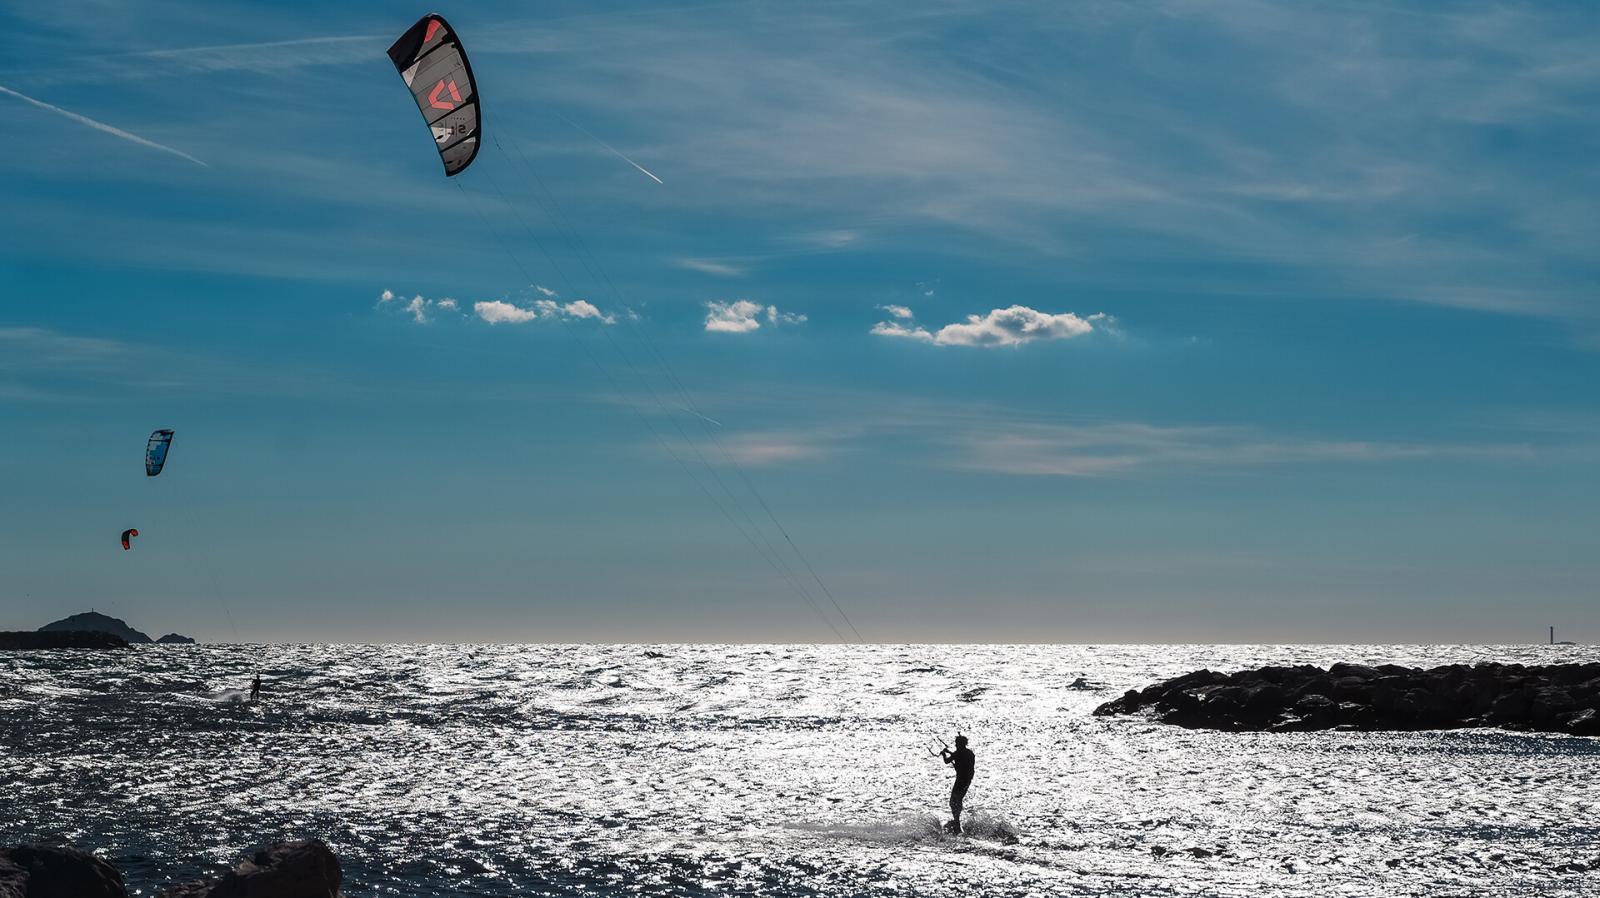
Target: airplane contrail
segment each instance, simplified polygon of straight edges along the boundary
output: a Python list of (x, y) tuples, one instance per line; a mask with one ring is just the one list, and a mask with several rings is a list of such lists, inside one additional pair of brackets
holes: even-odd
[(208, 167), (207, 163), (177, 149), (147, 139), (107, 124), (33, 98), (1, 85), (0, 92), (15, 97), (39, 108), (54, 112), (86, 126), (141, 145), (175, 155), (204, 167)]
[(625, 161), (659, 184), (665, 184), (660, 178), (621, 152), (557, 111), (555, 114), (564, 121), (590, 138), (613, 154)]
[(692, 408), (684, 406), (682, 410), (718, 427), (723, 427), (722, 423), (703, 414)]

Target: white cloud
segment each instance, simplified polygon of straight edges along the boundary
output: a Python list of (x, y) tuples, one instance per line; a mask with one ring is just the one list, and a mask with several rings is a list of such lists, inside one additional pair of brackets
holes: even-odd
[(704, 324), (704, 329), (711, 332), (732, 333), (745, 333), (759, 329), (761, 325), (760, 319), (764, 316), (770, 325), (797, 324), (808, 321), (805, 314), (781, 312), (775, 305), (765, 305), (748, 300), (736, 300), (727, 302), (706, 302), (707, 313)]
[(603, 314), (599, 309), (587, 301), (579, 299), (561, 306), (559, 312), (567, 317), (583, 319), (594, 319), (606, 324), (614, 324), (616, 319), (612, 316)]
[(1091, 321), (1072, 313), (1048, 314), (1018, 304), (1004, 309), (996, 309), (983, 316), (969, 315), (966, 322), (947, 325), (934, 334), (934, 341), (941, 345), (990, 346), (1014, 346), (1033, 341), (1063, 339), (1084, 335), (1094, 330)]
[(781, 313), (776, 306), (769, 305), (766, 311), (768, 321), (775, 326), (782, 324), (797, 324), (804, 323), (809, 319), (806, 315), (798, 313)]
[(482, 320), (492, 325), (504, 323), (517, 324), (535, 320), (541, 316), (538, 311), (521, 308), (508, 302), (496, 300), (475, 302), (473, 307), (475, 314)]
[(417, 294), (407, 301), (392, 290), (386, 289), (379, 294), (377, 305), (381, 308), (393, 303), (396, 308), (411, 316), (412, 320), (419, 324), (425, 324), (430, 322), (434, 313), (445, 312), (460, 314), (460, 306), (458, 300), (449, 297), (433, 300)]
[(994, 309), (983, 315), (968, 315), (966, 321), (949, 324), (935, 331), (910, 323), (910, 310), (900, 306), (880, 307), (908, 323), (881, 321), (873, 326), (871, 333), (882, 336), (906, 338), (939, 345), (983, 347), (1017, 346), (1029, 342), (1066, 339), (1092, 333), (1097, 322), (1109, 322), (1110, 318), (1102, 312), (1082, 318), (1074, 313), (1046, 313), (1021, 305), (1013, 305), (1003, 309)]
[(914, 325), (909, 326), (896, 322), (880, 321), (874, 325), (870, 332), (876, 335), (912, 339), (932, 343), (935, 336), (925, 329)]
[(758, 317), (763, 311), (763, 305), (747, 300), (736, 300), (731, 302), (706, 302), (707, 312), (703, 328), (708, 331), (726, 333), (744, 333), (761, 328)]
[(575, 319), (592, 319), (608, 325), (615, 323), (616, 317), (606, 314), (584, 299), (563, 304), (547, 299), (535, 300), (532, 308), (525, 308), (506, 301), (482, 301), (474, 303), (474, 313), (482, 320), (491, 324), (519, 324), (544, 319), (560, 318)]
[(678, 267), (703, 273), (726, 277), (739, 277), (745, 274), (746, 269), (713, 260), (700, 258), (680, 258), (675, 261)]
[(553, 298), (557, 297), (559, 295), (556, 291), (541, 285), (533, 285), (533, 289), (537, 291), (546, 297)]

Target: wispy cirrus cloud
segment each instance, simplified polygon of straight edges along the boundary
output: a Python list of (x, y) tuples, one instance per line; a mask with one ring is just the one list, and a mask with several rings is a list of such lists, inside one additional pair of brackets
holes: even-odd
[(740, 277), (746, 274), (746, 270), (741, 267), (709, 259), (683, 257), (675, 260), (674, 264), (678, 267), (690, 270), (722, 277)]
[(85, 337), (66, 334), (47, 328), (32, 326), (0, 327), (0, 370), (15, 370), (49, 368), (99, 368), (115, 363), (136, 351), (137, 347), (121, 341), (97, 337)]
[(1034, 476), (1098, 477), (1149, 471), (1210, 468), (1242, 471), (1272, 467), (1325, 464), (1371, 464), (1451, 458), (1490, 461), (1528, 460), (1537, 454), (1529, 444), (1461, 444), (1285, 436), (1241, 426), (1165, 426), (1131, 421), (1088, 424), (1044, 424), (1000, 426), (991, 431), (968, 431), (949, 440), (957, 451), (950, 461), (954, 467), (993, 473)]

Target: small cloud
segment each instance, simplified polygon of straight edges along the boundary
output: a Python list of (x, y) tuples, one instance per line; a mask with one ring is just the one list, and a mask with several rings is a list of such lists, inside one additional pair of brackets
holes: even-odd
[(796, 324), (805, 323), (808, 319), (807, 315), (796, 313), (781, 313), (776, 306), (769, 305), (766, 310), (768, 322), (775, 326), (782, 324)]
[(559, 313), (567, 317), (582, 319), (592, 319), (600, 321), (605, 324), (614, 324), (616, 320), (614, 316), (605, 315), (597, 307), (582, 299), (565, 304), (558, 309)]
[(758, 317), (763, 312), (763, 305), (746, 300), (737, 300), (730, 302), (706, 302), (707, 311), (704, 326), (705, 331), (725, 333), (743, 333), (759, 329), (760, 325)]
[(703, 273), (726, 277), (740, 277), (746, 273), (746, 269), (708, 259), (686, 257), (677, 259), (675, 263), (678, 267)]
[(895, 322), (880, 321), (873, 326), (871, 330), (872, 334), (883, 336), (905, 338), (932, 343), (935, 339), (933, 334), (919, 326), (910, 326)]
[(708, 311), (705, 320), (704, 329), (711, 332), (732, 333), (745, 333), (759, 329), (761, 325), (760, 319), (764, 316), (770, 325), (797, 324), (807, 321), (805, 314), (781, 312), (776, 306), (762, 304), (747, 300), (735, 300), (728, 302), (711, 301), (705, 304)]
[(514, 324), (525, 323), (541, 317), (538, 311), (521, 308), (508, 302), (497, 300), (493, 301), (482, 301), (474, 303), (474, 313), (482, 320), (492, 325), (507, 323)]
[(889, 304), (875, 307), (897, 318), (908, 320), (913, 318), (914, 314), (910, 308), (900, 305)]
[(419, 324), (430, 323), (435, 312), (445, 312), (460, 313), (459, 302), (455, 299), (447, 297), (436, 300), (431, 300), (419, 294), (415, 295), (409, 300), (405, 300), (391, 289), (385, 289), (379, 294), (377, 306), (381, 308), (392, 303), (406, 314), (410, 315), (413, 321)]
[(1072, 313), (1044, 313), (1019, 304), (1002, 309), (994, 309), (984, 315), (968, 315), (966, 321), (947, 325), (933, 332), (919, 326), (910, 326), (895, 322), (878, 322), (870, 331), (876, 335), (907, 338), (939, 345), (981, 347), (1012, 347), (1031, 342), (1066, 339), (1092, 333), (1098, 323), (1114, 332), (1114, 320), (1102, 312), (1084, 318)]
[(533, 308), (526, 308), (501, 300), (476, 302), (473, 307), (476, 317), (490, 324), (520, 324), (542, 319), (560, 318), (575, 319), (593, 319), (605, 324), (615, 324), (615, 316), (607, 315), (586, 300), (578, 300), (563, 304), (545, 298), (534, 302)]
[(549, 298), (554, 298), (559, 295), (557, 292), (541, 285), (532, 285), (534, 290)]

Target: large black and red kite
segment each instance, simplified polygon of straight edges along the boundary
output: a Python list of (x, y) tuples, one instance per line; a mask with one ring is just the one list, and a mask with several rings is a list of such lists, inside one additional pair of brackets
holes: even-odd
[(476, 157), (480, 144), (482, 120), (478, 94), (470, 65), (454, 31), (442, 17), (430, 13), (419, 20), (389, 48), (388, 54), (408, 87), (434, 136), (447, 176), (452, 176), (466, 169)]

